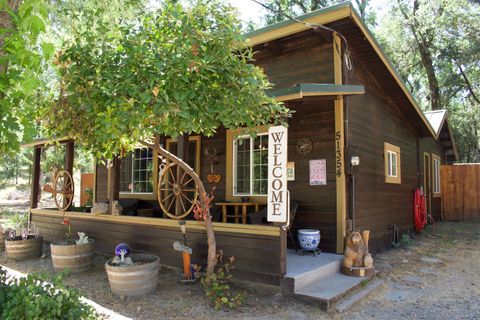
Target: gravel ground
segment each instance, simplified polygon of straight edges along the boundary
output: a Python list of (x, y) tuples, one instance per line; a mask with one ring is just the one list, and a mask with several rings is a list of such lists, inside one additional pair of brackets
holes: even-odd
[[(283, 297), (277, 287), (268, 286), (238, 281), (234, 284), (235, 290), (243, 291), (246, 296), (245, 306), (233, 311), (216, 311), (206, 302), (200, 284), (183, 285), (178, 282), (179, 269), (162, 267), (156, 292), (144, 298), (118, 299), (110, 291), (104, 265), (108, 257), (100, 255), (95, 256), (93, 269), (82, 274), (68, 276), (65, 280), (68, 285), (78, 288), (85, 297), (124, 316), (135, 319), (324, 319), (480, 319), (480, 279), (478, 272), (480, 261), (480, 223), (440, 223), (398, 248), (385, 251), (375, 256), (375, 266), (385, 283), (382, 288), (377, 290), (350, 310), (342, 314), (326, 313), (314, 304), (308, 304), (292, 298)], [(4, 257), (0, 257), (0, 264), (24, 273), (39, 272), (52, 273), (52, 265), (47, 245), (45, 246), (43, 258), (19, 262), (6, 261)]]

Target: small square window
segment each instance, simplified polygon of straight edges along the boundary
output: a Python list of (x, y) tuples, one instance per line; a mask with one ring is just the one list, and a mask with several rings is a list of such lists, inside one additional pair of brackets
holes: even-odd
[(401, 155), (399, 147), (385, 142), (384, 145), (384, 150), (385, 172), (385, 183), (401, 184)]

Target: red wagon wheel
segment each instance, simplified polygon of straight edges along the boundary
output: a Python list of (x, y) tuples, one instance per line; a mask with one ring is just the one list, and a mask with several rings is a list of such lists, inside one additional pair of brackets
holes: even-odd
[(56, 176), (54, 181), (53, 190), (53, 196), (55, 200), (56, 205), (59, 210), (67, 210), (71, 205), (73, 201), (74, 195), (74, 182), (72, 177), (70, 173), (66, 171), (60, 171)]
[(157, 193), (160, 206), (164, 213), (170, 218), (180, 220), (187, 216), (194, 209), (198, 196), (198, 187), (193, 177), (186, 171), (181, 168), (175, 163), (170, 163), (164, 167), (159, 176)]

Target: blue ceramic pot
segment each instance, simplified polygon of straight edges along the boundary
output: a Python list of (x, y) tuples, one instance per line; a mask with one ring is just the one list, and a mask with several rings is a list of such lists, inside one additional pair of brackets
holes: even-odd
[(304, 250), (316, 250), (318, 247), (321, 238), (320, 231), (315, 229), (299, 229), (298, 232), (298, 239), (300, 247)]

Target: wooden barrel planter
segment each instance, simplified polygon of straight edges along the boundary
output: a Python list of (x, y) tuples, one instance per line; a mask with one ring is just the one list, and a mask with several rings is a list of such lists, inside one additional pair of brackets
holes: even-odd
[(12, 260), (17, 261), (35, 258), (42, 256), (43, 237), (41, 236), (37, 238), (33, 235), (29, 235), (27, 239), (23, 240), (21, 236), (18, 236), (13, 239), (5, 239), (5, 246), (6, 256), (7, 260)]
[(105, 265), (111, 289), (114, 294), (120, 296), (130, 296), (135, 297), (144, 296), (155, 291), (157, 285), (160, 266), (160, 259), (158, 256), (146, 254), (131, 254), (130, 256), (135, 264), (131, 266), (113, 266), (111, 263), (113, 259), (108, 260)]
[(63, 242), (51, 243), (50, 247), (53, 266), (55, 272), (60, 272), (67, 269), (72, 273), (78, 273), (86, 271), (90, 269), (92, 265), (92, 260), (94, 249), (93, 239), (89, 239), (87, 243), (83, 244), (69, 243), (65, 241)]

